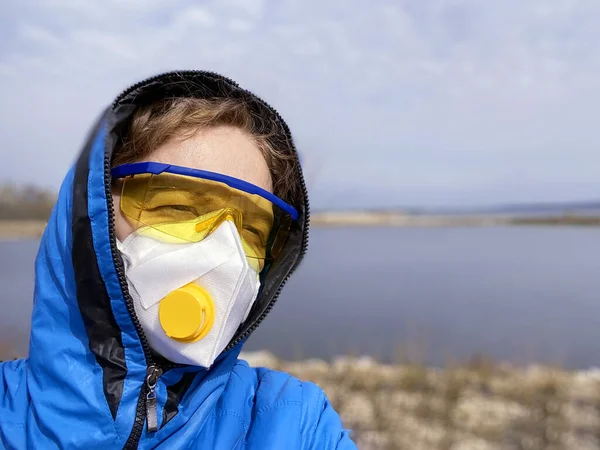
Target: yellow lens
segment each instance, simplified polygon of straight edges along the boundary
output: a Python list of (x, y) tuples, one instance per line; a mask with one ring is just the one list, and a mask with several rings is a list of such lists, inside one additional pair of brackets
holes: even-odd
[(286, 235), (291, 221), (281, 219), (288, 215), (268, 200), (258, 195), (248, 193), (231, 187), (226, 184), (210, 180), (168, 173), (156, 174), (140, 174), (125, 178), (123, 182), (121, 201), (121, 210), (133, 227), (156, 239), (174, 243), (200, 242), (226, 220), (233, 222), (239, 232), (246, 255), (253, 267), (262, 269), (265, 258), (273, 257), (273, 243), (277, 243), (277, 248)]

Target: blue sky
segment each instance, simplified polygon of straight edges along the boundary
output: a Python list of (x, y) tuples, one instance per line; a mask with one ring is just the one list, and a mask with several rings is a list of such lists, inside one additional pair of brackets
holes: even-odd
[(75, 157), (94, 118), (124, 87), (146, 76), (170, 69), (210, 69), (229, 75), (273, 104), (289, 122), (303, 156), (315, 208), (378, 206), (467, 206), (512, 202), (600, 199), (600, 47), (600, 2), (596, 0), (396, 0), (367, 2), (354, 0), (222, 0), (214, 1), (164, 0), (128, 1), (41, 0), (0, 3), (0, 139), (4, 164), (0, 165), (0, 181), (31, 182), (56, 189)]

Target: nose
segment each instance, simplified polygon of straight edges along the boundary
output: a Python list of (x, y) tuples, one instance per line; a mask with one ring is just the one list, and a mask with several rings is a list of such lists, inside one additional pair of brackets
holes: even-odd
[(197, 233), (203, 233), (209, 234), (221, 225), (224, 221), (228, 220), (232, 222), (236, 226), (237, 230), (241, 233), (242, 228), (243, 224), (242, 216), (241, 212), (235, 209), (231, 208), (225, 208), (217, 215), (208, 220), (197, 223), (195, 228)]

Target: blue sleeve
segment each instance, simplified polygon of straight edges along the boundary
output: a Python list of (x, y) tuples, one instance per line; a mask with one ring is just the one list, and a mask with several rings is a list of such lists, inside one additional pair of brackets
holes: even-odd
[(301, 430), (303, 444), (302, 445), (302, 450), (356, 450), (357, 448), (350, 436), (350, 431), (344, 428), (340, 417), (328, 400), (324, 392), (317, 386), (313, 383), (307, 382), (302, 383), (303, 393), (303, 406)]
[(18, 360), (0, 363), (0, 448), (7, 449), (11, 449), (26, 448), (25, 439), (25, 425), (28, 406), (26, 379), (26, 360)]

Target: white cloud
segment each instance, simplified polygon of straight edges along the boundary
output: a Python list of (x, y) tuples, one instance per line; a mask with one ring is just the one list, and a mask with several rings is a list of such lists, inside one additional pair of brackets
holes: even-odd
[(111, 64), (122, 63), (122, 60), (130, 61), (135, 63), (138, 55), (137, 50), (123, 35), (107, 35), (99, 30), (77, 29), (69, 35), (73, 42), (77, 42), (77, 49), (80, 53), (84, 53), (83, 50), (94, 58), (104, 58), (111, 60)]
[(54, 47), (60, 44), (60, 39), (50, 31), (39, 26), (25, 23), (21, 23), (18, 28), (18, 32), (21, 37), (40, 47)]
[(189, 26), (193, 28), (197, 26), (209, 28), (213, 28), (217, 24), (217, 20), (211, 12), (204, 8), (196, 6), (194, 6), (186, 9), (183, 14), (181, 14), (178, 16), (180, 20), (176, 21), (178, 26)]
[(242, 32), (246, 32), (251, 31), (254, 27), (253, 22), (248, 20), (237, 17), (233, 17), (229, 22), (228, 27), (231, 31)]
[(262, 17), (267, 7), (266, 0), (221, 0), (220, 3), (221, 7), (224, 7), (235, 13), (243, 12), (255, 19), (258, 19)]
[[(359, 176), (365, 190), (370, 186), (399, 201), (421, 198), (443, 201), (450, 190), (493, 201), (505, 201), (499, 195), (519, 197), (529, 192), (543, 197), (543, 190), (527, 187), (538, 182), (548, 187), (548, 198), (569, 192), (570, 180), (583, 179), (573, 194), (595, 196), (600, 189), (600, 159), (596, 120), (600, 94), (600, 3), (595, 0), (507, 0), (499, 3), (474, 0), (381, 0), (368, 4), (356, 1), (245, 0), (207, 1), (200, 6), (191, 0), (105, 1), (37, 0), (28, 5), (14, 4), (0, 15), (13, 26), (0, 31), (0, 114), (0, 138), (15, 149), (0, 176), (56, 185), (79, 146), (95, 113), (126, 85), (150, 74), (174, 68), (203, 68), (225, 72), (272, 102), (288, 119), (316, 174), (317, 198), (330, 199), (323, 191), (346, 192)], [(32, 169), (31, 161), (39, 161), (40, 170)], [(26, 12), (26, 5), (37, 13)]]

